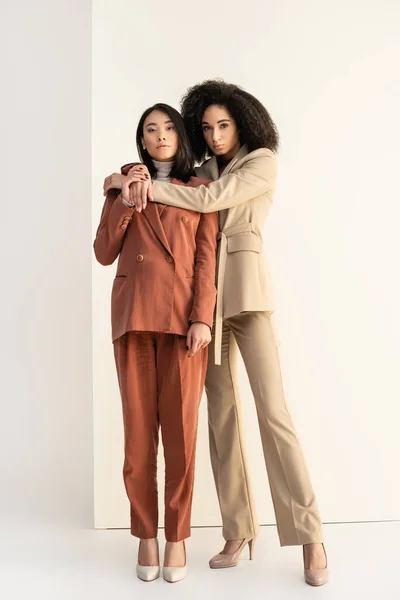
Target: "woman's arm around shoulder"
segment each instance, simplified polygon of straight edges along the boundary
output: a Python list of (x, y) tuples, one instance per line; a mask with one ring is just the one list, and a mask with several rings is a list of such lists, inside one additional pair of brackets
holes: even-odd
[(214, 181), (207, 186), (202, 185), (195, 188), (176, 186), (155, 181), (153, 185), (153, 196), (154, 200), (171, 206), (175, 206), (204, 213), (208, 213), (230, 208), (248, 201), (256, 197), (265, 194), (271, 202), (276, 182), (277, 161), (276, 154), (265, 148), (261, 148), (250, 153), (242, 159), (240, 167)]

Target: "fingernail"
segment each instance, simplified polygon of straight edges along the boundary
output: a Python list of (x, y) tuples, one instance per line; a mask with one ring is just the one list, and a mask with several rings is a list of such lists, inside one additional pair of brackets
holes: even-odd
[(149, 177), (146, 173), (145, 175), (145, 178), (148, 179), (149, 179)]

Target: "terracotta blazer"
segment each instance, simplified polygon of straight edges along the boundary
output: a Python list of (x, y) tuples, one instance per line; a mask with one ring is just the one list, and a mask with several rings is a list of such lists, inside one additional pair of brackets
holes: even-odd
[[(103, 265), (110, 265), (119, 257), (116, 275), (112, 291), (112, 340), (114, 341), (128, 331), (152, 331), (186, 335), (192, 321), (200, 321), (212, 326), (216, 296), (215, 277), (218, 224), (217, 214), (202, 214), (189, 210), (164, 206), (150, 202), (145, 211), (139, 213), (123, 204), (120, 190), (109, 190), (104, 205), (94, 244), (95, 257)], [(192, 177), (189, 185), (196, 186), (208, 182)]]

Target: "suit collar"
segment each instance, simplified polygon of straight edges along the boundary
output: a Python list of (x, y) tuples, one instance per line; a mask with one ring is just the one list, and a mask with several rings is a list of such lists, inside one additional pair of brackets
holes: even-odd
[(161, 221), (160, 216), (158, 209), (157, 204), (153, 202), (148, 202), (147, 206), (142, 213), (150, 224), (154, 232), (167, 251), (172, 255), (172, 252), (170, 247)]
[(219, 178), (219, 168), (217, 160), (215, 155), (208, 160), (205, 166), (207, 174), (211, 179), (215, 181)]
[(226, 174), (230, 172), (235, 164), (240, 160), (245, 157), (248, 153), (248, 148), (246, 144), (244, 144), (239, 150), (237, 153), (231, 160), (225, 168), (222, 174)]
[[(207, 175), (211, 177), (214, 181), (220, 178), (219, 167), (217, 158), (214, 154), (210, 160), (206, 163), (205, 168)], [(223, 172), (223, 175), (229, 173), (237, 162), (245, 157), (248, 153), (248, 148), (246, 144), (244, 144), (237, 153), (226, 166)]]

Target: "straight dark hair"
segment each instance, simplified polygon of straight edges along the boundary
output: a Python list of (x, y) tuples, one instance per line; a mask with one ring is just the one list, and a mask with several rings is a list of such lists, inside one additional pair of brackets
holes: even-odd
[(150, 113), (156, 110), (160, 111), (168, 115), (175, 127), (179, 138), (178, 150), (174, 158), (174, 163), (170, 173), (170, 177), (178, 179), (184, 182), (188, 182), (191, 176), (195, 174), (194, 169), (195, 158), (190, 143), (181, 115), (175, 108), (163, 103), (158, 103), (145, 110), (141, 117), (137, 128), (136, 137), (136, 143), (139, 156), (141, 160), (147, 167), (152, 177), (155, 177), (157, 171), (153, 163), (152, 158), (147, 150), (143, 149), (142, 140), (144, 133), (144, 123)]

